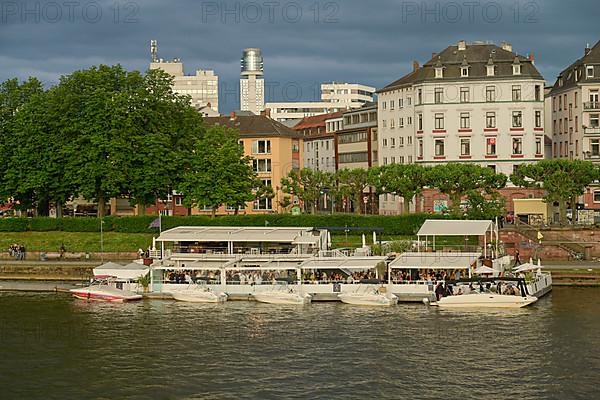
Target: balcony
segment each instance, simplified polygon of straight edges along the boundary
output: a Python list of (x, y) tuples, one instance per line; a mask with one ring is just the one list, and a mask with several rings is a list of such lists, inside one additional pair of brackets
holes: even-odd
[(584, 127), (584, 134), (588, 134), (591, 135), (596, 134), (600, 134), (600, 127)]
[(582, 105), (584, 106), (584, 110), (600, 110), (600, 102), (586, 102)]

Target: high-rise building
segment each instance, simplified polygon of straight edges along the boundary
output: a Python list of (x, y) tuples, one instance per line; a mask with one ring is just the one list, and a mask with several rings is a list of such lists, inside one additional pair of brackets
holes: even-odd
[(195, 75), (185, 75), (184, 70), (184, 66), (181, 60), (177, 58), (170, 61), (158, 58), (157, 53), (157, 44), (156, 40), (151, 40), (151, 53), (152, 57), (150, 65), (150, 69), (160, 69), (174, 77), (173, 87), (173, 91), (179, 94), (189, 95), (191, 98), (191, 105), (204, 115), (209, 116), (219, 115), (218, 77), (213, 70), (197, 70)]
[(249, 48), (244, 50), (241, 62), (240, 97), (240, 109), (243, 111), (251, 111), (258, 116), (265, 108), (264, 66), (262, 54), (261, 50), (257, 48)]

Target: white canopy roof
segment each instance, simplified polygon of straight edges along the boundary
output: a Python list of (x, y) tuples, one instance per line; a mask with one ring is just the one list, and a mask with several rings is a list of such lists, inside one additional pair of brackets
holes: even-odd
[(535, 265), (531, 263), (525, 263), (513, 268), (513, 271), (517, 273), (524, 272), (532, 271), (536, 270), (541, 267), (537, 265)]
[(390, 263), (390, 268), (397, 269), (468, 269), (481, 255), (481, 253), (463, 252), (408, 252), (402, 254)]
[(431, 220), (431, 219), (424, 222), (417, 234), (419, 236), (484, 236), (487, 232), (491, 230), (493, 225), (491, 221), (487, 220)]
[(215, 226), (211, 227), (189, 226), (181, 226), (163, 232), (157, 239), (157, 241), (166, 242), (265, 242), (299, 244), (313, 244), (318, 243), (320, 236), (313, 234), (313, 228), (301, 227), (227, 227)]
[(336, 257), (334, 258), (325, 257), (321, 258), (312, 258), (302, 263), (301, 268), (306, 269), (370, 269), (375, 268), (378, 263), (386, 260), (386, 257)]
[(495, 272), (494, 269), (484, 265), (482, 265), (476, 269), (475, 270), (474, 272), (477, 274), (491, 274)]
[(111, 262), (106, 263), (93, 269), (94, 276), (108, 276), (115, 277), (122, 280), (135, 280), (142, 276), (146, 275), (149, 271), (149, 267), (142, 264), (135, 263), (131, 263), (127, 265), (123, 265)]

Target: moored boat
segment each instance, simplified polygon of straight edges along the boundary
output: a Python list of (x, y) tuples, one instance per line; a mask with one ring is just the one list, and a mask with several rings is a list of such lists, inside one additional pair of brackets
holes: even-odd
[(274, 304), (306, 304), (311, 302), (312, 296), (306, 293), (301, 293), (285, 285), (280, 285), (280, 287), (275, 287), (275, 288), (259, 292), (253, 294), (254, 299), (259, 302)]
[(389, 306), (397, 304), (398, 300), (397, 296), (391, 293), (381, 293), (378, 289), (370, 287), (366, 292), (354, 292), (342, 293), (338, 295), (339, 300), (346, 304), (368, 306)]
[(203, 287), (199, 285), (190, 285), (189, 287), (183, 290), (179, 291), (173, 291), (171, 294), (173, 298), (178, 301), (186, 302), (199, 303), (216, 303), (223, 302), (227, 301), (228, 297), (226, 293), (216, 293), (207, 287)]
[(96, 301), (119, 302), (141, 300), (143, 296), (128, 290), (124, 290), (110, 284), (110, 279), (106, 278), (93, 281), (91, 285), (86, 287), (71, 289), (70, 292), (73, 296), (79, 299)]

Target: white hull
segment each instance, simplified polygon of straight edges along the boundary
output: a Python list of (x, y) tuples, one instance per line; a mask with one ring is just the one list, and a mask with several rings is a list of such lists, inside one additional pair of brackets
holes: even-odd
[(472, 293), (445, 297), (432, 304), (442, 308), (520, 308), (531, 304), (537, 301), (537, 297), (529, 296), (524, 297), (513, 295), (500, 295), (489, 293)]
[(119, 302), (141, 300), (144, 296), (128, 291), (119, 289), (105, 285), (96, 285), (88, 287), (73, 289), (70, 290), (71, 294), (78, 299), (98, 301)]
[(552, 290), (552, 278), (550, 272), (543, 272), (535, 274), (534, 281), (526, 284), (528, 292), (533, 296), (540, 298), (548, 293)]
[(384, 294), (370, 294), (348, 293), (344, 293), (337, 296), (345, 304), (368, 306), (389, 306), (397, 304), (398, 300), (398, 297), (392, 294), (393, 295), (388, 296)]
[(208, 291), (200, 291), (195, 293), (191, 291), (187, 292), (173, 292), (172, 295), (173, 299), (184, 302), (201, 303), (216, 303), (223, 302), (227, 300), (227, 295), (223, 293), (218, 294)]
[(306, 304), (311, 302), (312, 297), (307, 294), (302, 295), (297, 293), (273, 292), (264, 292), (262, 293), (257, 293), (253, 294), (254, 299), (260, 302), (272, 304)]

